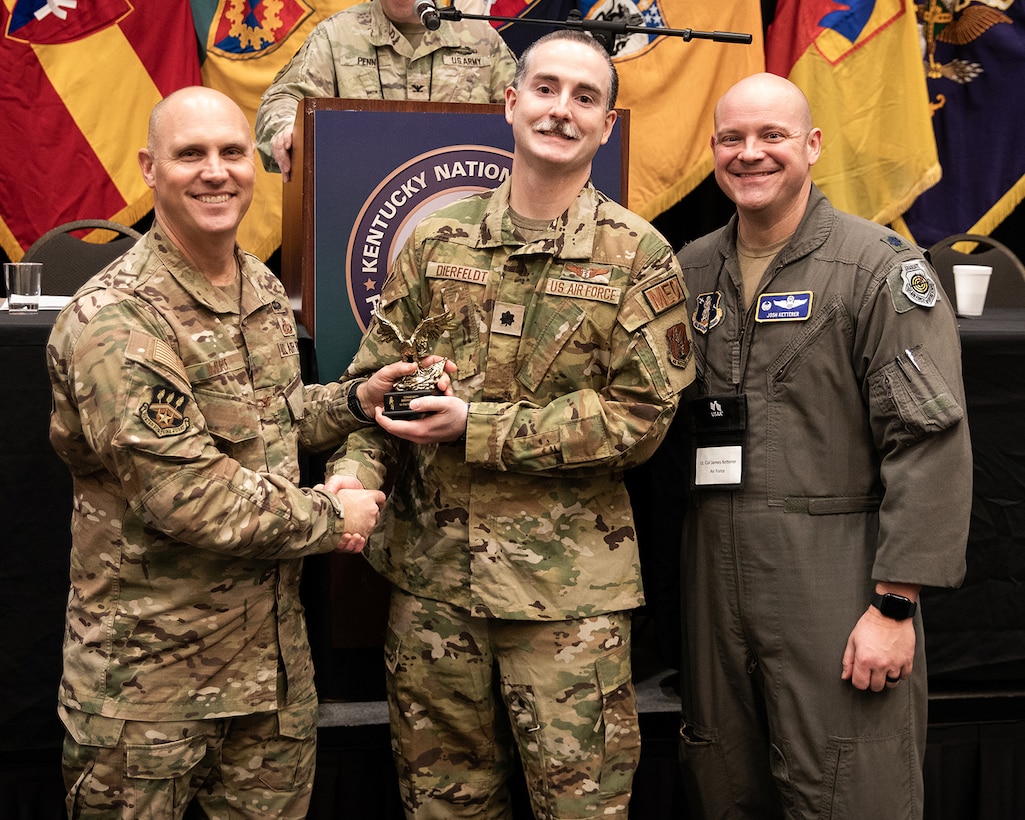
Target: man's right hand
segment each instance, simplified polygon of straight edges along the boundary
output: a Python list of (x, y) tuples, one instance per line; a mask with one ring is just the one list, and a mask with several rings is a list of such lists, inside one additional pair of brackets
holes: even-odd
[(271, 138), (271, 149), (272, 155), (282, 174), (283, 183), (290, 181), (292, 163), (291, 159), (293, 143), (293, 124), (287, 124)]
[(380, 511), (386, 500), (385, 494), (377, 490), (353, 489), (339, 489), (334, 491), (341, 503), (344, 513), (345, 532), (336, 549), (341, 552), (358, 552), (362, 550), (367, 538), (377, 523)]

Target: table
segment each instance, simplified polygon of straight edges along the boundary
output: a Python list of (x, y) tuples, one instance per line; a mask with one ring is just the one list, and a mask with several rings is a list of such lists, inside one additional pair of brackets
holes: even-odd
[[(1016, 766), (1025, 755), (1022, 685), (1025, 680), (1025, 599), (1019, 584), (1025, 573), (1025, 310), (988, 310), (981, 318), (961, 320), (964, 374), (975, 461), (975, 486), (966, 584), (959, 590), (928, 590), (923, 593), (931, 684), (935, 694), (956, 688), (982, 694), (1019, 692), (1015, 697), (982, 697), (992, 707), (985, 716), (966, 709), (966, 701), (931, 702), (926, 770), (928, 819), (973, 817), (997, 820), (1022, 814), (1025, 787)], [(45, 800), (60, 810), (59, 757), (62, 728), (56, 714), (68, 562), (71, 483), (66, 469), (48, 446), (50, 392), (45, 366), (45, 344), (56, 312), (46, 311), (29, 317), (0, 313), (0, 506), (5, 552), (0, 579), (3, 673), (0, 677), (0, 750), (0, 803), (20, 807)], [(650, 789), (638, 783), (637, 805), (676, 791), (674, 742), (666, 739), (657, 761), (661, 786)], [(324, 624), (331, 607), (323, 573), (308, 572), (306, 577), (321, 583), (306, 602), (311, 625)], [(348, 749), (350, 757), (385, 761), (375, 788), (390, 788), (385, 738), (372, 749)], [(658, 717), (669, 738), (675, 730), (671, 715)], [(322, 754), (324, 773), (330, 776), (332, 757)], [(338, 812), (314, 812), (311, 816), (334, 817)], [(310, 634), (316, 656), (316, 627)], [(19, 816), (44, 816), (25, 810)]]
[(947, 688), (1013, 688), (1025, 695), (1025, 594), (1020, 587), (1025, 576), (1025, 309), (987, 309), (981, 317), (959, 319), (965, 387), (974, 461), (973, 507), (969, 538), (967, 579), (959, 590), (924, 590), (923, 603), (930, 681), (935, 692)]
[(68, 557), (70, 546), (70, 504), (72, 485), (68, 471), (49, 445), (48, 428), (51, 399), (45, 359), (45, 344), (58, 311), (43, 311), (27, 317), (0, 311), (0, 520), (3, 524), (4, 555), (0, 570), (3, 676), (0, 721), (0, 751), (21, 751), (58, 745), (64, 733), (55, 711), (57, 688), (61, 672), (61, 648), (68, 583)]

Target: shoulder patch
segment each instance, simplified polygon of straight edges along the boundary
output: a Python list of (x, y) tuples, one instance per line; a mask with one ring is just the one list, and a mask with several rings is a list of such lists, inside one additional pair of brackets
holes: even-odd
[(723, 295), (721, 291), (712, 292), (699, 294), (696, 299), (696, 306), (691, 318), (692, 324), (695, 330), (704, 334), (721, 323), (725, 315), (722, 305)]
[(938, 300), (938, 288), (931, 277), (923, 260), (916, 259), (902, 262), (900, 266), (900, 275), (902, 283), (902, 292), (912, 302), (923, 307), (932, 308)]
[(179, 357), (168, 343), (138, 329), (131, 329), (126, 354), (127, 358), (133, 361), (146, 363), (151, 362), (156, 363), (180, 379), (187, 385), (190, 381), (185, 369), (184, 365)]
[(682, 322), (673, 325), (666, 330), (667, 358), (672, 365), (681, 368), (685, 368), (690, 364), (693, 353), (686, 323)]
[(685, 300), (684, 290), (678, 278), (674, 276), (662, 280), (646, 287), (642, 291), (649, 306), (656, 316)]
[(139, 414), (143, 423), (159, 437), (179, 435), (186, 432), (191, 426), (191, 419), (183, 413), (189, 400), (185, 394), (167, 386), (155, 386), (152, 392), (152, 400), (141, 404)]

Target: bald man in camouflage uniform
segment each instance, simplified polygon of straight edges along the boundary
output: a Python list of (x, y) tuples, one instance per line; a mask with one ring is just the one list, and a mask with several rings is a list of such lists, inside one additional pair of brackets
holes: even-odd
[(333, 449), (369, 409), (392, 383), (379, 374), (363, 384), (302, 385), (295, 325), (287, 295), (271, 271), (235, 245), (235, 231), (251, 200), (256, 152), (244, 113), (224, 95), (206, 88), (177, 91), (153, 110), (148, 147), (138, 156), (145, 180), (154, 189), (156, 224), (133, 248), (85, 285), (58, 317), (47, 349), (54, 401), (50, 439), (74, 476), (71, 576), (59, 711), (67, 729), (64, 760), (69, 817), (180, 817), (195, 794), (209, 817), (305, 817), (313, 776), (317, 703), (299, 590), (302, 555), (360, 548), (376, 520), (382, 493), (299, 488), (297, 445)]
[(456, 22), (443, 21), (436, 31), (427, 30), (414, 10), (414, 0), (372, 0), (341, 11), (321, 22), (263, 95), (255, 123), (259, 151), (267, 171), (281, 171), (286, 182), (291, 172), (292, 131), (297, 108), (303, 97), (331, 97), (471, 103), (500, 103), (515, 71), (515, 56), (492, 26), (485, 21), (471, 20)]
[[(407, 335), (426, 317), (453, 315), (434, 351), (457, 364), (450, 394), (415, 399), (410, 408), (429, 414), (421, 420), (390, 420), (378, 413), (379, 426), (353, 433), (343, 456), (331, 463), (328, 486), (394, 487), (373, 539), (369, 561), (393, 583), (386, 653), (393, 743), (408, 818), (509, 818), (507, 789), (516, 743), (536, 818), (626, 817), (640, 742), (630, 662), (630, 611), (643, 603), (637, 541), (622, 472), (653, 454), (674, 415), (679, 393), (694, 377), (686, 326), (684, 285), (671, 248), (649, 224), (598, 192), (589, 181), (592, 158), (615, 124), (615, 71), (600, 45), (583, 33), (562, 31), (527, 49), (505, 101), (516, 141), (511, 177), (497, 189), (449, 205), (421, 222), (400, 253), (382, 293), (382, 314)], [(365, 336), (346, 377), (357, 377), (399, 357), (401, 348), (375, 322)]]

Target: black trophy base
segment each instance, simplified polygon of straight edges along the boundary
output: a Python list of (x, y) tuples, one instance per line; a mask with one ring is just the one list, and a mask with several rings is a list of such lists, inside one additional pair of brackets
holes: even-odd
[(404, 420), (418, 419), (424, 417), (426, 413), (409, 409), (409, 404), (413, 399), (425, 396), (439, 395), (436, 389), (422, 389), (420, 390), (404, 390), (387, 392), (384, 396), (384, 415), (391, 419)]

